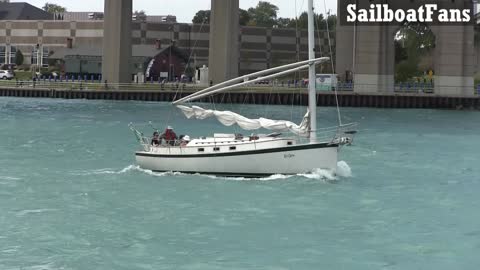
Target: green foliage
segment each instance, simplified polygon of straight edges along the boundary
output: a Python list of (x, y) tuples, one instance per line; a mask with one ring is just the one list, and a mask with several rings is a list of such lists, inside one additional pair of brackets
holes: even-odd
[(192, 21), (195, 24), (203, 24), (201, 23), (209, 24), (210, 22), (211, 11), (209, 10), (201, 10), (197, 12)]
[[(288, 26), (292, 28), (297, 27), (301, 29), (307, 29), (308, 27), (308, 14), (307, 12), (303, 12), (297, 19), (298, 20), (292, 20), (292, 25)], [(315, 21), (315, 23), (319, 23), (318, 24), (323, 26), (325, 23), (324, 24), (324, 19), (322, 14), (316, 14), (314, 15)]]
[[(308, 16), (307, 12), (303, 12), (297, 19), (283, 18), (278, 18), (276, 24), (280, 28), (296, 28), (305, 30), (308, 29)], [(329, 15), (326, 21), (323, 14), (314, 14), (314, 26), (316, 30), (325, 31), (327, 30), (327, 21), (328, 19), (328, 29), (332, 32), (334, 32), (336, 27), (337, 17), (336, 15)]]
[[(302, 13), (297, 19), (285, 18), (277, 18), (279, 8), (271, 3), (264, 1), (260, 1), (256, 7), (249, 8), (248, 10), (239, 9), (239, 24), (243, 26), (250, 25), (248, 26), (270, 27), (308, 29), (308, 16), (307, 12)], [(315, 14), (315, 29), (318, 30), (323, 31), (327, 29), (327, 21), (328, 23), (328, 27), (331, 32), (335, 31), (337, 20), (337, 15), (329, 15), (326, 21), (324, 14)], [(204, 23), (209, 24), (210, 22), (211, 10), (199, 10), (191, 21), (196, 24), (200, 24)]]
[(405, 60), (396, 65), (395, 69), (396, 77), (395, 75), (395, 80), (397, 83), (402, 82), (407, 82), (412, 80), (412, 78), (416, 77), (421, 75), (421, 72), (419, 72), (418, 67), (416, 63), (409, 60)]
[(249, 25), (264, 27), (273, 27), (277, 21), (277, 17), (278, 7), (268, 2), (263, 1), (259, 1), (259, 2), (255, 8), (248, 8), (248, 12), (250, 16), (250, 21)]
[(423, 24), (409, 24), (407, 23), (400, 29), (395, 38), (395, 59), (396, 67), (395, 82), (407, 82), (416, 76), (420, 76), (423, 72), (419, 70), (419, 64), (422, 57), (429, 54), (429, 52), (435, 48), (435, 36), (429, 27)]
[(46, 2), (42, 9), (48, 12), (53, 14), (54, 13), (59, 13), (66, 12), (67, 10), (66, 8), (56, 4)]
[(30, 71), (24, 71), (16, 70), (15, 73), (15, 79), (20, 81), (27, 80), (31, 80), (32, 78), (32, 72)]
[(16, 61), (15, 59), (15, 63), (18, 67), (19, 66), (23, 65), (24, 60), (24, 56), (22, 52), (19, 50), (17, 50), (15, 57)]
[[(208, 24), (210, 23), (211, 11), (209, 10), (201, 10), (197, 12), (192, 21), (195, 24), (201, 24), (203, 23)], [(243, 26), (247, 25), (249, 23), (250, 19), (250, 15), (246, 10), (240, 9), (239, 12), (239, 24)]]
[(394, 43), (395, 49), (395, 64), (397, 64), (407, 59), (408, 59), (407, 51), (406, 50), (402, 45), (401, 41), (397, 40), (396, 39)]
[[(328, 23), (329, 30), (331, 31), (335, 31), (336, 29), (337, 20), (337, 16), (335, 15), (329, 15), (327, 19)], [(321, 26), (320, 28), (322, 29)]]
[(238, 11), (240, 12), (239, 17), (239, 21), (241, 26), (245, 26), (248, 25), (248, 24), (251, 19), (249, 12), (245, 10), (241, 9)]
[[(278, 18), (276, 24), (278, 27), (279, 28), (287, 28), (291, 27), (291, 25), (295, 25), (295, 21), (294, 19), (286, 18)], [(292, 26), (294, 27), (296, 26)]]

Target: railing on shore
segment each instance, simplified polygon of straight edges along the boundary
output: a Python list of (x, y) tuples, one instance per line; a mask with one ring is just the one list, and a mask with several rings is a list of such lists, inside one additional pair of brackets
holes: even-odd
[[(90, 91), (123, 91), (184, 91), (195, 92), (203, 89), (207, 86), (202, 86), (192, 83), (170, 82), (154, 82), (118, 84), (113, 84), (91, 80), (58, 80), (42, 78), (37, 80), (28, 80), (24, 81), (16, 80), (0, 80), (0, 87), (9, 88), (19, 88), (68, 91), (70, 90), (83, 91), (81, 90)], [(401, 83), (395, 84), (393, 89), (382, 89), (378, 91), (378, 85), (359, 84), (355, 85), (352, 83), (338, 83), (336, 89), (340, 93), (358, 92), (363, 93), (398, 94), (410, 94), (435, 95), (435, 85), (428, 83)], [(265, 92), (277, 91), (280, 92), (285, 91), (306, 90), (308, 86), (307, 82), (289, 80), (291, 81), (267, 81), (248, 85), (240, 88), (241, 89)], [(480, 84), (474, 88), (475, 95), (480, 96)], [(459, 87), (451, 86), (443, 86), (444, 89), (450, 89), (458, 91)], [(318, 90), (319, 93), (324, 93), (333, 92), (334, 89)], [(473, 89), (467, 88), (464, 92), (470, 91)]]
[[(135, 88), (130, 85), (124, 89), (103, 89), (93, 90), (98, 86), (92, 85), (85, 87), (55, 85), (37, 85), (34, 87), (26, 84), (16, 86), (14, 81), (11, 87), (3, 86), (0, 81), (0, 97), (20, 97), (43, 98), (71, 99), (106, 100), (131, 100), (153, 102), (171, 102), (200, 89), (193, 86), (183, 85), (178, 85), (180, 90), (175, 90), (177, 86), (165, 85), (162, 92), (159, 87), (148, 89), (144, 88)], [(361, 107), (394, 108), (471, 109), (480, 109), (480, 95), (473, 96), (473, 91), (468, 95), (444, 95), (412, 93), (386, 92), (355, 92), (351, 91), (339, 91), (338, 96), (332, 91), (318, 91), (317, 106), (337, 106), (337, 99), (341, 107)], [(274, 87), (252, 87), (248, 86), (231, 92), (203, 98), (200, 102), (209, 102), (235, 104), (240, 104), (304, 106), (308, 103), (307, 90), (302, 88)]]

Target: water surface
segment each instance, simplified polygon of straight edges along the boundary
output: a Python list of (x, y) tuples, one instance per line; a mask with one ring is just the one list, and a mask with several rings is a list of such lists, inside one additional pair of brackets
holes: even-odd
[[(478, 194), (480, 187), (479, 153), (480, 113), (464, 111), (343, 109), (344, 121), (356, 121), (362, 123), (354, 146), (343, 148), (341, 155), (342, 176), (333, 181), (322, 171), (302, 176), (276, 176), (259, 180), (219, 178), (209, 176), (156, 174), (135, 167), (133, 152), (138, 148), (133, 135), (127, 128), (128, 122), (141, 123), (152, 119), (159, 128), (172, 123), (178, 132), (196, 136), (217, 132), (238, 132), (234, 129), (222, 127), (213, 120), (199, 121), (187, 120), (167, 104), (157, 103), (0, 98), (0, 269), (326, 269), (477, 269), (480, 264), (480, 200)], [(304, 110), (287, 106), (224, 106), (250, 116), (264, 116), (299, 121)], [(335, 124), (335, 110), (321, 107), (318, 114), (319, 124), (329, 126)]]

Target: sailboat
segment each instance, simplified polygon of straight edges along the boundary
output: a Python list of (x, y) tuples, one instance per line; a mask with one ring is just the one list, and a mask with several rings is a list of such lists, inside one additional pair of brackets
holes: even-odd
[[(330, 61), (329, 57), (315, 58), (314, 45), (314, 29), (313, 0), (309, 0), (308, 9), (308, 34), (309, 56), (308, 60), (269, 69), (236, 78), (194, 93), (186, 97), (178, 99), (172, 103), (187, 117), (201, 120), (209, 118), (215, 118), (225, 126), (237, 125), (245, 131), (263, 130), (269, 130), (269, 134), (253, 134), (246, 136), (239, 134), (214, 134), (213, 136), (178, 140), (174, 139), (164, 140), (158, 145), (154, 144), (132, 125), (130, 127), (143, 148), (135, 153), (137, 163), (141, 168), (157, 172), (178, 172), (196, 174), (204, 174), (249, 177), (260, 177), (278, 174), (291, 175), (311, 172), (317, 169), (324, 169), (336, 174), (339, 149), (343, 146), (352, 143), (354, 131), (350, 130), (355, 124), (342, 125), (340, 116), (338, 126), (328, 128), (318, 129), (316, 116), (317, 96), (315, 85), (316, 78), (315, 65)], [(298, 124), (284, 120), (275, 120), (263, 118), (251, 119), (231, 111), (223, 111), (206, 109), (199, 106), (186, 106), (192, 102), (219, 93), (224, 93), (257, 82), (272, 79), (307, 69), (309, 70), (309, 106), (302, 122)], [(281, 134), (286, 132), (291, 136), (285, 136)]]

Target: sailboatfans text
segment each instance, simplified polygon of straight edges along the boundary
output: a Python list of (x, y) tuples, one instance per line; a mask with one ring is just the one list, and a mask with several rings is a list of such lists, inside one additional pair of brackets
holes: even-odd
[(365, 9), (357, 8), (357, 4), (347, 5), (347, 22), (350, 23), (358, 22), (363, 23), (387, 23), (396, 22), (400, 23), (405, 21), (410, 22), (423, 22), (430, 23), (434, 22), (449, 23), (466, 23), (471, 21), (472, 17), (472, 9), (439, 9), (438, 4), (426, 4), (421, 6), (416, 9), (398, 9), (394, 10), (390, 8), (388, 4), (371, 4), (369, 9)]

